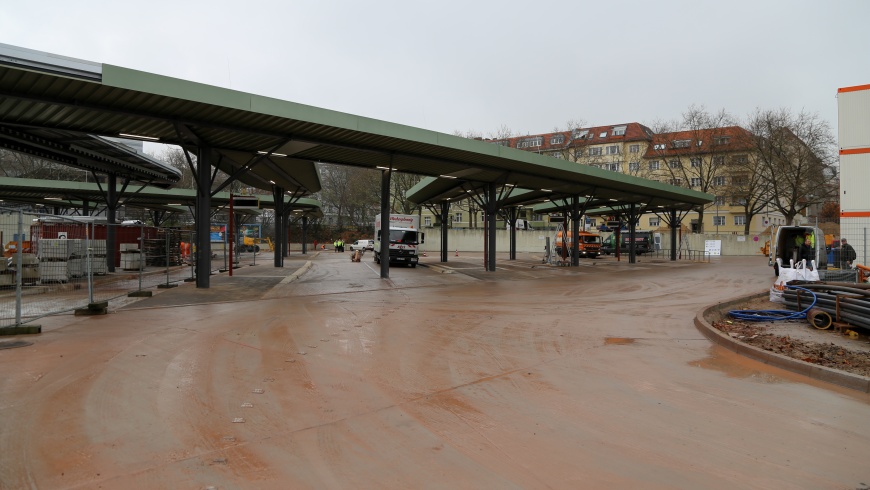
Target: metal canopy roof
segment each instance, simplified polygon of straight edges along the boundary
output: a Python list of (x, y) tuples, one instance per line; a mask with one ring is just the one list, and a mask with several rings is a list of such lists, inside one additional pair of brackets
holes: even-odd
[(270, 181), (292, 192), (317, 192), (321, 186), (312, 162), (322, 162), (388, 169), (430, 176), (446, 176), (443, 190), (430, 192), (418, 187), (409, 197), (419, 203), (449, 197), (449, 187), (459, 188), (459, 179), (479, 185), (492, 182), (514, 185), (529, 189), (546, 189), (558, 195), (593, 195), (607, 199), (647, 199), (654, 197), (675, 203), (701, 204), (712, 201), (714, 196), (489, 143), (454, 136), (138, 71), (106, 64), (101, 65), (65, 58), (53, 65), (54, 58), (27, 65), (4, 58), (2, 48), (19, 49), (0, 44), (0, 124), (47, 128), (111, 136), (121, 133), (191, 148), (205, 144), (218, 152), (212, 163), (254, 186), (266, 188)]
[[(532, 177), (516, 184), (502, 182), (497, 193), (498, 207), (536, 205), (535, 210), (542, 213), (562, 211), (571, 207), (571, 197), (578, 196), (587, 208), (592, 208), (634, 204), (673, 209), (688, 209), (711, 202), (715, 196), (657, 182), (577, 164), (571, 164), (574, 175), (554, 185), (552, 179)], [(445, 201), (456, 202), (484, 192), (485, 183), (461, 181), (457, 179), (437, 178), (425, 178), (406, 193), (407, 198), (416, 203), (435, 203)], [(538, 188), (532, 189), (524, 188), (530, 184), (539, 184)], [(554, 169), (551, 174), (555, 175), (560, 171)], [(595, 174), (608, 174), (603, 177)]]
[[(41, 205), (49, 207), (56, 206), (72, 208), (81, 208), (84, 202), (105, 203), (105, 192), (95, 183), (57, 181), (0, 177), (0, 200)], [(189, 189), (164, 189), (147, 186), (130, 186), (122, 195), (121, 204), (132, 207), (182, 212), (194, 205), (197, 191)], [(285, 203), (285, 208), (292, 213), (303, 214), (310, 217), (323, 217), (319, 201), (308, 198), (298, 198)], [(217, 208), (228, 206), (229, 192), (221, 192), (212, 197), (212, 207)], [(274, 198), (269, 195), (256, 195), (262, 208), (274, 209)]]
[(177, 183), (181, 177), (181, 171), (123, 144), (98, 136), (69, 131), (37, 128), (29, 128), (0, 125), (0, 147), (13, 151), (56, 162), (94, 172), (113, 173), (131, 180), (167, 188)]

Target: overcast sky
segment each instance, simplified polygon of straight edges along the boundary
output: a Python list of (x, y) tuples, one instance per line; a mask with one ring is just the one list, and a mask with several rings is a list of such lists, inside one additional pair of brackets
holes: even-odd
[(728, 2), (623, 0), (619, 1), (402, 1), (182, 1), (0, 0), (0, 42), (57, 54), (156, 73), (446, 133), (475, 131), (488, 136), (504, 126), (519, 134), (548, 132), (572, 119), (595, 125), (677, 119), (692, 104), (745, 117), (756, 108), (804, 110), (817, 114), (837, 130), (837, 88), (870, 83), (870, 1), (732, 0)]

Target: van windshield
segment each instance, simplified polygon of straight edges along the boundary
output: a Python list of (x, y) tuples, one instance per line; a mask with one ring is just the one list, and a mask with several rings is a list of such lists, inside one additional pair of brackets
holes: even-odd
[(398, 243), (411, 244), (415, 245), (418, 244), (417, 232), (413, 231), (397, 230), (390, 230), (389, 238), (391, 243)]

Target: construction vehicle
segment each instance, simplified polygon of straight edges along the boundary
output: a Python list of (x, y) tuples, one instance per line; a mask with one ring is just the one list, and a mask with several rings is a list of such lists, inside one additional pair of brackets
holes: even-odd
[[(584, 231), (580, 231), (574, 235), (578, 237), (578, 257), (596, 258), (601, 252), (601, 237), (597, 234)], [(569, 231), (569, 237), (564, 255), (562, 251), (563, 247), (563, 230), (557, 232), (555, 240), (555, 252), (558, 257), (568, 257), (572, 255), (573, 245)]]
[(274, 252), (274, 244), (269, 237), (263, 239), (246, 236), (242, 237), (241, 251), (249, 252), (260, 253), (260, 245), (264, 242), (268, 245), (269, 251)]

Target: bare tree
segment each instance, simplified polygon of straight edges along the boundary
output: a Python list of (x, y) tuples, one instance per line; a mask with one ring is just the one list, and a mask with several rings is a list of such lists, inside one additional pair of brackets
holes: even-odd
[(791, 225), (797, 215), (811, 206), (821, 204), (836, 198), (838, 193), (837, 178), (837, 151), (836, 140), (828, 123), (817, 115), (802, 111), (796, 114), (785, 108), (774, 110), (758, 110), (749, 117), (748, 128), (754, 135), (754, 148), (770, 193), (770, 204), (784, 216), (787, 224)]
[[(735, 125), (734, 119), (724, 110), (712, 113), (702, 106), (692, 105), (682, 115), (682, 119), (677, 122), (657, 121), (653, 126), (653, 131), (657, 133), (653, 138), (653, 154), (660, 158), (653, 164), (658, 166), (659, 173), (666, 176), (667, 183), (708, 193), (715, 193), (717, 187), (724, 185), (723, 180), (728, 176), (728, 170), (721, 160), (726, 154), (741, 150), (733, 146), (736, 139), (733, 134), (742, 130)], [(700, 205), (696, 209), (698, 215), (696, 232), (703, 233), (703, 226), (705, 209), (712, 205)]]

